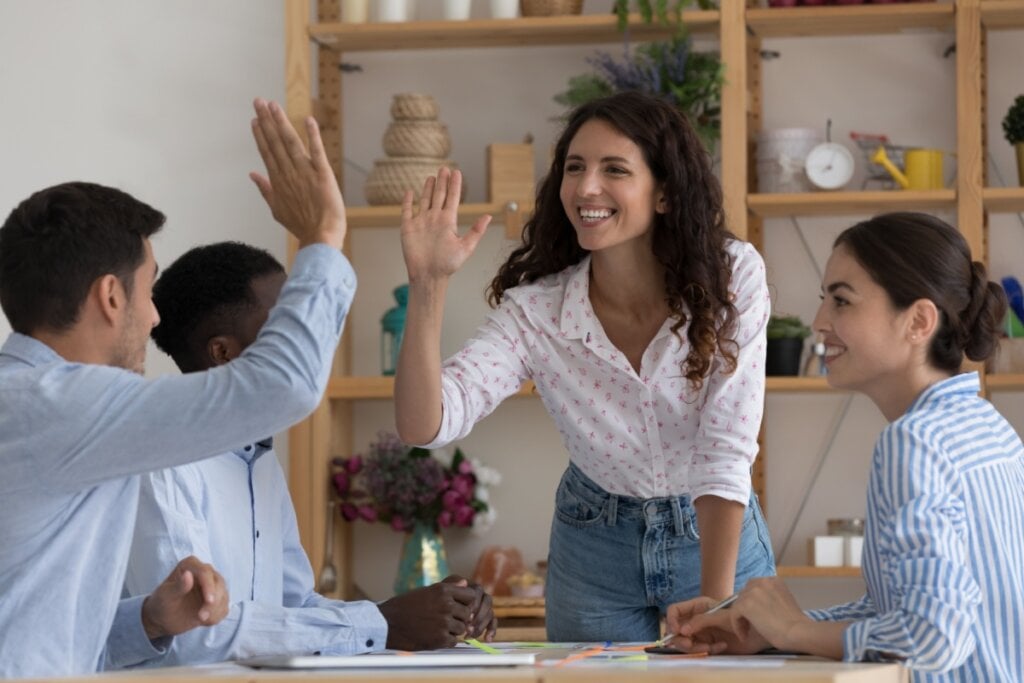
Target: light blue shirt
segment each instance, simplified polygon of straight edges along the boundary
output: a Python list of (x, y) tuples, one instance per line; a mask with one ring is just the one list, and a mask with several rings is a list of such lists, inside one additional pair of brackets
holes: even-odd
[(978, 374), (969, 372), (935, 384), (920, 395), (907, 412), (884, 430), (876, 444), (868, 490), (863, 572), (868, 592), (859, 602), (809, 613), (816, 620), (855, 620), (844, 632), (844, 659), (851, 660), (904, 659), (915, 681), (1024, 681), (1024, 448), (1018, 435), (990, 403), (979, 397)]
[(203, 461), (142, 476), (139, 511), (126, 580), (129, 595), (148, 594), (176, 564), (176, 558), (192, 554), (214, 565), (226, 579), (232, 602), (228, 616), (219, 624), (177, 636), (161, 665), (195, 664), (274, 654), (354, 654), (383, 649), (387, 636), (387, 624), (375, 603), (333, 601), (314, 592), (312, 567), (300, 543), (294, 509), (282, 470), (267, 441)]
[(339, 252), (322, 244), (299, 250), (292, 273), (257, 340), (235, 361), (210, 371), (148, 380), (132, 372), (107, 366), (66, 362), (44, 343), (13, 333), (0, 350), (0, 677), (43, 677), (81, 674), (137, 663), (162, 652), (146, 639), (140, 621), (140, 597), (118, 608), (138, 505), (139, 474), (219, 454), (242, 443), (269, 436), (302, 419), (315, 408), (326, 385), (337, 340), (355, 290), (356, 278), (350, 264)]

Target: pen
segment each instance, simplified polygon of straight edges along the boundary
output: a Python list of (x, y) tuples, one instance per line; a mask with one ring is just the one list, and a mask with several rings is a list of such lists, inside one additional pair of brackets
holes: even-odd
[[(739, 593), (735, 593), (720, 601), (714, 605), (702, 614), (710, 614), (729, 607), (739, 597)], [(677, 634), (673, 633), (667, 633), (664, 637), (657, 642), (657, 646), (665, 648)]]

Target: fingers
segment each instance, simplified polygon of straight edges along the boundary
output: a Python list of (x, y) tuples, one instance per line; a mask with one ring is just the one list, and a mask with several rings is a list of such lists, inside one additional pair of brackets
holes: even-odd
[(269, 174), (273, 177), (277, 173), (290, 166), (291, 162), (285, 143), (282, 138), (272, 109), (277, 106), (274, 102), (269, 103), (261, 99), (257, 99), (254, 104), (257, 115), (256, 123), (254, 127), (258, 147)]
[(313, 117), (309, 116), (305, 120), (308, 141), (309, 153), (312, 163), (319, 173), (333, 173), (322, 140), (319, 126)]
[(248, 175), (257, 187), (261, 195), (268, 204), (270, 203), (272, 195), (272, 188), (270, 182), (263, 176), (255, 172), (252, 172)]
[(430, 176), (424, 182), (423, 188), (421, 192), (419, 205), (421, 214), (423, 214), (431, 208), (432, 202), (432, 196), (437, 185), (437, 178)]
[(431, 208), (441, 210), (445, 208), (445, 201), (448, 194), (448, 187), (451, 175), (451, 171), (446, 167), (441, 167), (438, 171), (436, 180), (433, 184), (433, 192), (430, 201)]
[(405, 223), (413, 218), (413, 207), (414, 194), (411, 190), (407, 190), (404, 192), (401, 211), (401, 220), (404, 226)]
[(442, 207), (446, 209), (457, 210), (461, 195), (462, 175), (460, 170), (449, 171), (450, 177), (446, 191), (446, 198), (447, 204)]

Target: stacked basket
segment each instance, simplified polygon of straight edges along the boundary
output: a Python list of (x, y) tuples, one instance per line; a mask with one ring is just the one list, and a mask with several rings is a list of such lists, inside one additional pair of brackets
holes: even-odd
[(421, 94), (399, 94), (394, 96), (390, 112), (393, 120), (383, 138), (383, 146), (388, 158), (376, 160), (364, 187), (367, 202), (371, 205), (392, 205), (401, 203), (406, 190), (412, 190), (417, 198), (427, 178), (436, 174), (441, 165), (455, 169), (455, 165), (448, 157), (452, 145), (446, 126), (438, 121), (439, 108), (432, 96)]

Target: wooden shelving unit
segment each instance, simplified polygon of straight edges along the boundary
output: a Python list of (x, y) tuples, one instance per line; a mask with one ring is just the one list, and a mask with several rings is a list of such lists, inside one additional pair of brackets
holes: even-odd
[[(762, 219), (794, 215), (865, 215), (896, 209), (957, 212), (957, 222), (978, 258), (985, 260), (985, 213), (1024, 211), (1024, 190), (984, 187), (984, 37), (986, 29), (1024, 29), (1024, 0), (957, 0), (950, 2), (767, 9), (754, 0), (722, 0), (720, 11), (687, 11), (683, 20), (692, 33), (716, 37), (727, 70), (722, 102), (721, 172), (725, 211), (732, 232), (763, 247)], [(957, 130), (958, 177), (954, 189), (933, 191), (847, 192), (767, 195), (752, 193), (749, 178), (751, 144), (761, 123), (760, 50), (762, 38), (891, 34), (922, 31), (949, 32), (956, 40)], [(599, 15), (463, 21), (348, 25), (341, 23), (337, 0), (316, 0), (317, 20), (310, 22), (311, 0), (286, 0), (286, 89), (288, 114), (296, 121), (317, 111), (336, 172), (341, 176), (341, 75), (336, 67), (343, 53), (359, 51), (444, 49), (614, 43), (622, 40), (612, 15)], [(291, 434), (290, 482), (303, 541), (315, 569), (321, 566), (324, 543), (324, 516), (331, 445), (351, 448), (352, 404), (360, 400), (389, 400), (393, 394), (392, 378), (350, 376), (350, 343), (343, 341), (324, 405)], [(394, 227), (399, 223), (397, 207), (349, 207), (351, 228)], [(772, 378), (767, 381), (768, 393), (833, 392), (823, 378)], [(462, 215), (467, 218), (490, 212), (498, 222), (520, 223), (530, 207), (501, 204), (464, 205)], [(349, 592), (351, 547), (346, 525), (341, 525), (335, 545), (342, 592)], [(860, 569), (781, 566), (778, 573), (787, 577), (857, 577)], [(663, 27), (646, 25), (636, 15), (629, 21), (632, 41), (664, 38), (669, 34)], [(988, 375), (987, 386), (992, 391), (1024, 391), (1024, 375)], [(309, 45), (314, 44), (319, 65), (315, 88)], [(755, 487), (763, 486), (763, 452), (754, 473)], [(517, 394), (525, 398), (535, 394), (529, 385)]]

